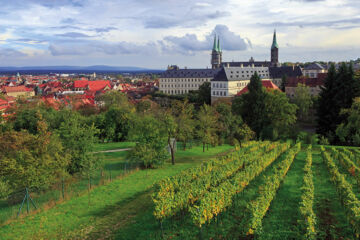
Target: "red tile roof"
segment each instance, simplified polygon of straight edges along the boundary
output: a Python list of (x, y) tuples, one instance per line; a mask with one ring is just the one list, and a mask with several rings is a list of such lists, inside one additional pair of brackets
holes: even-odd
[(89, 90), (93, 91), (97, 91), (102, 90), (107, 86), (110, 88), (111, 88), (110, 81), (106, 80), (100, 80), (96, 81), (90, 81), (88, 82)]
[(20, 92), (26, 92), (33, 91), (33, 89), (28, 88), (23, 85), (19, 86), (9, 87), (4, 87), (4, 91), (7, 93)]
[(319, 73), (317, 78), (302, 77), (298, 78), (288, 78), (287, 81), (286, 87), (297, 87), (298, 83), (304, 84), (307, 86), (312, 87), (323, 86), (324, 84), (325, 79), (327, 75), (327, 73)]
[(74, 82), (74, 88), (87, 88), (88, 84), (89, 81), (87, 80), (77, 80), (75, 81)]
[[(267, 89), (281, 90), (271, 81), (269, 80), (263, 80), (262, 83), (263, 87), (265, 87)], [(247, 86), (244, 88), (235, 95), (238, 96), (239, 96), (243, 94), (248, 92), (249, 90), (248, 91), (248, 86)]]

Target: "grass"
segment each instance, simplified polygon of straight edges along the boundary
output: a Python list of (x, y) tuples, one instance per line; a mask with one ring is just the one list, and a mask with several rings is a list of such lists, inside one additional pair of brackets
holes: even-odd
[(119, 149), (130, 148), (135, 146), (135, 143), (133, 142), (111, 142), (109, 143), (101, 143), (95, 144), (94, 151), (96, 152), (110, 150)]
[(330, 175), (327, 168), (323, 161), (319, 151), (313, 151), (313, 163), (312, 165), (314, 185), (315, 189), (314, 196), (314, 211), (317, 217), (317, 223), (316, 230), (318, 233), (318, 239), (355, 239), (353, 235), (352, 229), (348, 222), (346, 217), (344, 208), (342, 206), (334, 185), (330, 180)]
[(297, 228), (297, 220), (300, 219), (299, 210), (299, 204), (301, 200), (301, 191), (299, 191), (303, 183), (303, 177), (304, 173), (303, 169), (305, 164), (306, 155), (306, 151), (300, 151), (294, 160), (276, 196), (272, 202), (268, 212), (263, 221), (263, 230), (259, 239), (295, 239), (299, 238), (299, 232)]
[[(151, 209), (151, 204), (150, 197), (152, 189), (152, 185), (157, 181), (165, 177), (171, 176), (200, 163), (219, 153), (226, 151), (233, 147), (224, 145), (216, 148), (210, 148), (208, 152), (202, 153), (202, 147), (193, 147), (189, 152), (179, 151), (176, 154), (177, 165), (173, 166), (168, 163), (162, 168), (137, 171), (122, 178), (105, 185), (95, 188), (88, 194), (84, 194), (57, 205), (45, 211), (30, 215), (8, 224), (1, 227), (0, 232), (1, 239), (70, 239), (99, 238), (97, 234), (101, 233), (101, 238), (113, 233), (114, 229), (121, 228), (143, 213)], [(107, 164), (114, 164), (117, 160), (124, 160), (122, 153), (111, 153), (108, 157)]]

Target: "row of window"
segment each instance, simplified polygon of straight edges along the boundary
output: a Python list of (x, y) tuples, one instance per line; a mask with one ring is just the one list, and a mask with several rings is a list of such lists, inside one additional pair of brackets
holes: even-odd
[(212, 86), (214, 88), (227, 88), (227, 83), (213, 83)]
[[(262, 78), (269, 77), (269, 74), (259, 74), (259, 77)], [(245, 78), (245, 77), (246, 76), (246, 78), (251, 78), (250, 77), (250, 75), (243, 75), (241, 75), (242, 79), (243, 78)], [(237, 75), (236, 74), (236, 78), (238, 78), (241, 76), (240, 75)], [(230, 78), (233, 78), (235, 76), (231, 75), (230, 74)]]
[(169, 79), (161, 79), (161, 82), (167, 82), (171, 83), (176, 82), (207, 82), (210, 80), (208, 79), (184, 79), (173, 78)]
[(183, 87), (187, 88), (185, 87), (191, 88), (189, 87), (193, 88), (196, 87), (194, 88), (199, 88), (200, 84), (180, 84), (182, 85), (178, 84), (160, 84), (160, 88), (170, 88), (179, 87)]
[(247, 82), (239, 82), (241, 83), (237, 83), (237, 87), (244, 87), (249, 83)]
[(189, 92), (189, 90), (162, 90), (163, 93), (170, 94), (184, 94)]
[(227, 96), (226, 91), (213, 91), (213, 94), (211, 95), (216, 96)]
[[(249, 72), (252, 73), (256, 73), (254, 72), (261, 73), (267, 73), (267, 71), (265, 70), (257, 71), (259, 70), (255, 71), (251, 70), (252, 71), (241, 71), (241, 73), (246, 73), (244, 72), (249, 73)], [(231, 74), (235, 73), (232, 71), (231, 70)], [(238, 72), (238, 75), (240, 71), (236, 71), (237, 74)]]

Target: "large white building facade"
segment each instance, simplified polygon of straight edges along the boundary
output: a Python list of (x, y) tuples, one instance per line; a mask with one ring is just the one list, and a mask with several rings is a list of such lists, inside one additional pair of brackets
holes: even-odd
[(189, 91), (198, 90), (201, 85), (206, 82), (211, 82), (211, 93), (212, 99), (227, 98), (229, 99), (233, 97), (247, 85), (255, 72), (257, 72), (261, 79), (273, 81), (277, 86), (281, 86), (281, 80), (283, 76), (290, 77), (297, 77), (302, 75), (302, 69), (298, 66), (281, 66), (278, 60), (278, 53), (279, 49), (276, 38), (276, 32), (274, 32), (273, 40), (271, 48), (271, 61), (255, 61), (252, 57), (249, 61), (243, 62), (222, 62), (222, 52), (219, 38), (214, 37), (214, 45), (211, 54), (211, 69), (180, 69), (176, 66), (170, 66), (165, 72), (161, 74), (159, 82), (159, 91), (166, 94), (172, 95), (176, 95), (189, 93)]

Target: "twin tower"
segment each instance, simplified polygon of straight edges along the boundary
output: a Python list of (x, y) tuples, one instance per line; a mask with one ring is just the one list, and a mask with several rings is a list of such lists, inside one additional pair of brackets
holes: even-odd
[[(222, 51), (220, 45), (220, 40), (218, 35), (218, 39), (215, 34), (214, 40), (213, 47), (211, 55), (211, 61), (212, 69), (220, 68), (222, 65)], [(278, 67), (280, 65), (278, 60), (279, 52), (279, 47), (277, 43), (276, 35), (276, 31), (274, 31), (273, 40), (271, 48), (271, 59), (270, 66), (274, 67)]]

